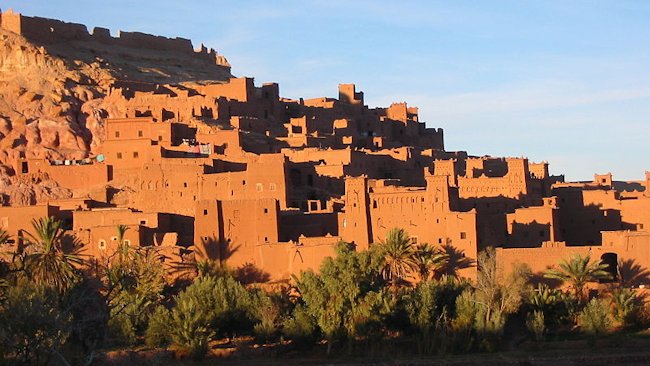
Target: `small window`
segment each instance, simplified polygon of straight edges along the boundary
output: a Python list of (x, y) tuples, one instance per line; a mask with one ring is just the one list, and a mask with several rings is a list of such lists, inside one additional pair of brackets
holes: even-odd
[(131, 241), (128, 239), (126, 239), (123, 241), (124, 245), (129, 246), (131, 245)]
[(115, 131), (115, 138), (119, 138), (120, 136), (120, 132), (119, 131)]
[(99, 249), (104, 250), (106, 249), (106, 241), (104, 239), (100, 239), (98, 242), (98, 245)]
[(117, 241), (117, 237), (116, 236), (112, 236), (111, 239), (111, 241)]
[(208, 215), (208, 210), (206, 209), (203, 210), (203, 215)]
[(138, 133), (138, 137), (143, 137), (143, 131), (139, 130)]
[(244, 180), (242, 180), (242, 185), (246, 185), (246, 181)]
[(438, 238), (438, 243), (441, 244), (442, 244), (442, 238)]
[(146, 226), (148, 222), (147, 221), (146, 219), (142, 219), (139, 221), (140, 225), (144, 225)]
[(135, 151), (134, 153), (133, 151), (133, 158), (138, 158), (139, 156), (139, 152)]
[(418, 237), (414, 236), (412, 238), (411, 236), (411, 241), (413, 245), (417, 245), (418, 243)]
[(117, 154), (117, 159), (122, 159), (122, 154), (123, 153), (119, 152)]
[(266, 215), (269, 211), (268, 208), (264, 208), (264, 212)]
[(466, 232), (461, 232), (460, 235), (460, 239), (466, 239)]
[(188, 186), (187, 182), (184, 182), (183, 185), (183, 187), (187, 188)]
[(256, 189), (258, 192), (262, 192), (263, 190), (263, 184), (261, 183), (257, 183), (256, 185)]
[(163, 139), (163, 137), (159, 135), (158, 137), (158, 141), (161, 142)]
[(276, 189), (276, 184), (274, 183), (270, 183), (269, 186), (269, 190), (271, 191), (275, 191)]

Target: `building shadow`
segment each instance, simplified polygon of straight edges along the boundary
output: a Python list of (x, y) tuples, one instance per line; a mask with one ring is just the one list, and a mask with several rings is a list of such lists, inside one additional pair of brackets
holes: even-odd
[(245, 285), (257, 283), (265, 283), (269, 282), (270, 278), (270, 274), (262, 270), (251, 263), (247, 263), (234, 270), (234, 277), (240, 282)]
[(446, 264), (441, 268), (440, 273), (444, 275), (453, 276), (458, 276), (460, 270), (470, 268), (475, 266), (476, 262), (474, 259), (466, 257), (464, 251), (460, 250), (449, 243), (441, 246), (443, 252), (448, 256), (448, 260)]
[(637, 287), (641, 285), (646, 285), (650, 284), (650, 272), (647, 268), (640, 265), (633, 259), (627, 259), (623, 260), (618, 260), (618, 275), (621, 286), (626, 287)]

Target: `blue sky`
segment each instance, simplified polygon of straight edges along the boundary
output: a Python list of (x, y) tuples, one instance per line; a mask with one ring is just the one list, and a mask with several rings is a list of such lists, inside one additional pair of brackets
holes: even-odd
[(650, 167), (650, 1), (394, 1), (169, 1), (116, 1), (0, 0), (0, 7), (33, 15), (110, 28), (115, 35), (119, 29), (188, 38), (216, 49), (230, 60), (235, 75), (256, 77), (256, 82), (278, 81), (283, 97), (337, 96), (337, 83), (355, 83), (365, 94), (368, 106), (385, 106), (401, 100), (420, 108), (420, 118), (430, 127), (443, 127), (447, 150), (465, 150), (475, 155), (526, 156), (535, 161), (548, 160), (552, 174), (565, 174), (570, 180), (591, 179), (594, 173), (612, 172), (617, 180), (641, 179)]

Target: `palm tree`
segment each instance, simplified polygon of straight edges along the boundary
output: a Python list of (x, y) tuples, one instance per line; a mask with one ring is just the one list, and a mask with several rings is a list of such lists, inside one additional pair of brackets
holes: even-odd
[(74, 267), (84, 263), (78, 254), (78, 247), (73, 247), (71, 251), (65, 251), (62, 244), (64, 233), (62, 222), (52, 217), (45, 217), (37, 220), (32, 220), (32, 225), (36, 234), (27, 233), (27, 244), (29, 249), (24, 258), (25, 269), (29, 277), (36, 283), (52, 286), (63, 292), (76, 282), (78, 278), (77, 269)]
[(409, 236), (403, 229), (397, 228), (393, 228), (388, 233), (385, 241), (380, 244), (385, 263), (382, 272), (383, 277), (390, 282), (392, 287), (396, 287), (399, 282), (407, 277), (412, 273), (417, 270), (417, 265), (415, 259), (415, 249)]
[(432, 274), (435, 276), (438, 271), (439, 271), (448, 263), (449, 255), (440, 250), (438, 250), (428, 243), (424, 243), (416, 248), (414, 255), (414, 259), (420, 279), (423, 281), (429, 279)]
[(573, 289), (575, 297), (579, 302), (583, 302), (585, 299), (584, 289), (587, 283), (597, 281), (601, 279), (611, 279), (611, 274), (607, 271), (608, 265), (601, 262), (591, 262), (590, 256), (583, 257), (578, 253), (568, 260), (564, 260), (559, 264), (559, 268), (554, 268), (547, 271), (545, 275), (546, 278), (557, 279), (569, 283)]
[(128, 226), (121, 224), (117, 226), (117, 242), (118, 246), (117, 250), (118, 256), (120, 261), (124, 261), (128, 258), (129, 250), (129, 245), (126, 244), (125, 239), (125, 233), (129, 230)]

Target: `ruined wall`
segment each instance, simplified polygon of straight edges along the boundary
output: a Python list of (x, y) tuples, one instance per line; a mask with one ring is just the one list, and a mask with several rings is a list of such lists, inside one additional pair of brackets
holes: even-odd
[(46, 44), (79, 41), (95, 41), (112, 46), (167, 51), (192, 55), (197, 58), (203, 58), (229, 70), (230, 66), (223, 56), (218, 55), (213, 49), (209, 50), (202, 46), (199, 51), (195, 51), (190, 40), (181, 38), (170, 38), (137, 32), (126, 32), (120, 31), (118, 37), (113, 38), (108, 30), (101, 28), (96, 28), (91, 35), (85, 25), (65, 22), (53, 19), (25, 16), (10, 10), (1, 14), (1, 27), (5, 29), (21, 35), (33, 42)]

